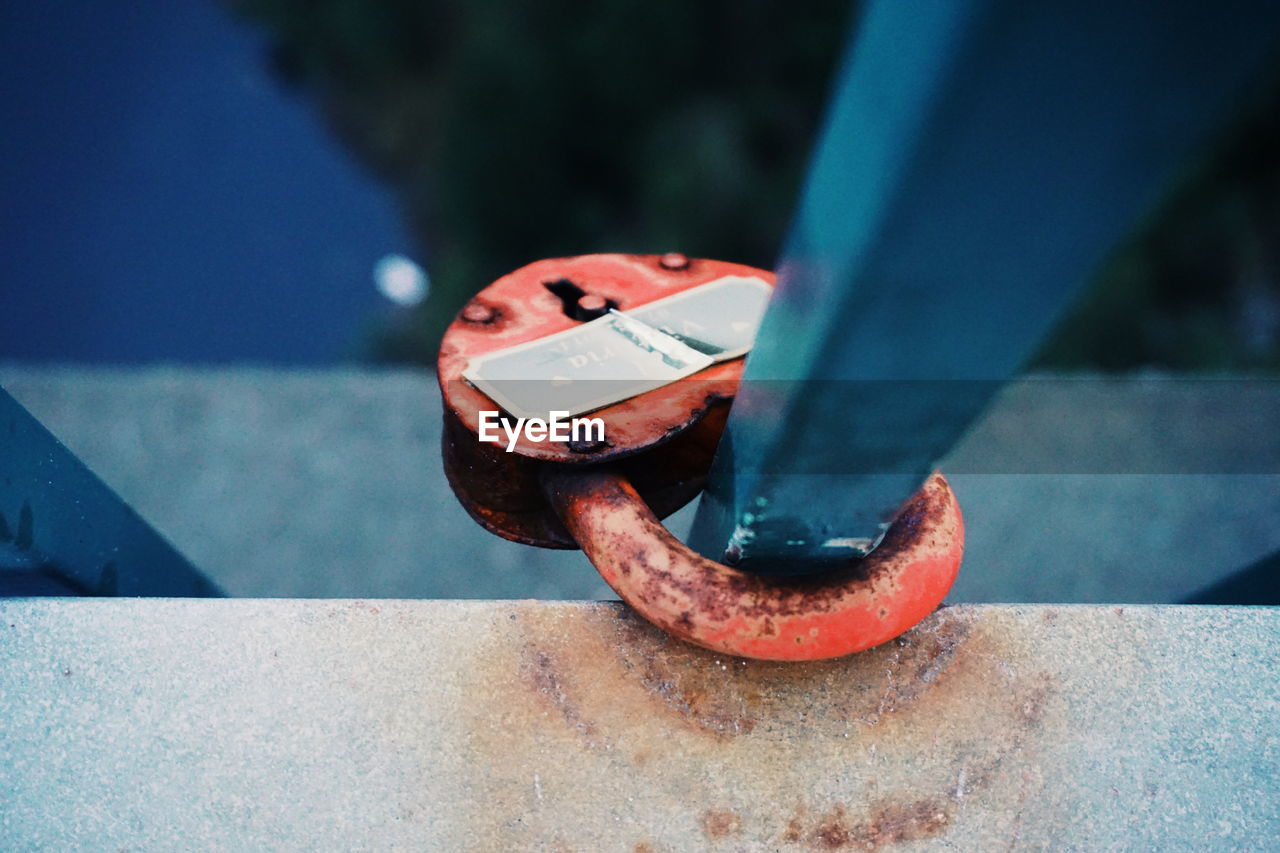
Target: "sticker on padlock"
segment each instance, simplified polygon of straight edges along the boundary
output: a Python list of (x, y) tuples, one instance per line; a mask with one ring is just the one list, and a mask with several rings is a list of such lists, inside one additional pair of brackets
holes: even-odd
[(552, 411), (572, 416), (609, 406), (690, 376), (715, 363), (740, 357), (749, 351), (772, 289), (759, 277), (727, 276), (624, 312), (612, 308), (603, 316), (579, 326), (470, 359), (462, 375), (514, 417), (547, 419)]

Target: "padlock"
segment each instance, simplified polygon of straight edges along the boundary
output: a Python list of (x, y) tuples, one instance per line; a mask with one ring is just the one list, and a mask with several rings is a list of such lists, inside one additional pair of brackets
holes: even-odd
[(461, 376), (471, 359), (574, 328), (610, 306), (624, 312), (729, 276), (753, 277), (773, 286), (774, 274), (753, 267), (674, 254), (658, 256), (604, 254), (538, 261), (501, 278), (475, 296), (446, 330), (439, 355), (438, 374), (444, 401), (443, 455), (450, 485), (469, 514), (487, 530), (517, 542), (551, 548), (578, 548), (544, 495), (537, 473), (547, 463), (580, 467), (614, 463), (661, 519), (695, 498), (702, 489), (742, 372), (743, 358), (720, 362), (698, 373), (695, 381), (677, 382), (590, 413), (606, 422), (604, 442), (518, 442), (514, 452), (478, 440), (480, 412), (499, 407)]
[(742, 265), (670, 255), (593, 255), (538, 261), (499, 279), (474, 297), (449, 327), (442, 342), (437, 371), (444, 400), (443, 457), (449, 484), (470, 515), (488, 530), (514, 541), (551, 548), (582, 548), (605, 580), (642, 616), (680, 639), (728, 654), (773, 660), (807, 660), (840, 656), (883, 643), (913, 626), (939, 605), (956, 577), (963, 550), (963, 520), (949, 484), (936, 472), (899, 511), (881, 544), (869, 555), (818, 577), (763, 577), (698, 556), (668, 534), (658, 520), (692, 500), (702, 490), (744, 366), (742, 356), (720, 361), (692, 375), (590, 412), (605, 424), (604, 440), (533, 441), (519, 436), (506, 447), (480, 441), (481, 414), (501, 407), (462, 375), (474, 360), (554, 336), (616, 310), (624, 313), (727, 277), (753, 278), (773, 287), (772, 273)]

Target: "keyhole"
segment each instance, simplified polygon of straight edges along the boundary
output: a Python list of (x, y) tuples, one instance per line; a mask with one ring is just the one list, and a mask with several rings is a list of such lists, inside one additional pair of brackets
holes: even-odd
[(605, 315), (611, 309), (618, 308), (618, 303), (614, 300), (588, 293), (572, 281), (563, 278), (555, 281), (544, 282), (543, 286), (561, 301), (563, 313), (570, 318), (582, 322), (593, 320)]

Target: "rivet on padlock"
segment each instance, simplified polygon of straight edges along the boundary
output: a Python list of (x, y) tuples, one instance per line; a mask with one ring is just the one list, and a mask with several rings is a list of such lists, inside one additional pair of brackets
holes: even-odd
[(731, 278), (774, 284), (772, 273), (738, 264), (668, 256), (594, 255), (539, 261), (509, 274), (478, 293), (444, 335), (437, 369), (444, 399), (443, 449), (446, 475), (461, 504), (482, 526), (507, 539), (543, 547), (581, 548), (615, 591), (645, 618), (681, 639), (729, 654), (776, 660), (805, 660), (840, 656), (879, 644), (907, 630), (939, 605), (956, 577), (963, 549), (963, 523), (952, 491), (937, 473), (904, 505), (881, 545), (869, 556), (822, 577), (770, 578), (747, 573), (698, 556), (668, 534), (658, 520), (692, 500), (702, 489), (742, 373), (743, 357), (727, 358), (680, 379), (589, 412), (605, 424), (604, 440), (533, 441), (527, 437), (512, 437), (510, 449), (480, 441), (481, 413), (501, 408), (463, 375), (468, 365), (551, 337), (618, 310), (627, 314), (668, 297)]

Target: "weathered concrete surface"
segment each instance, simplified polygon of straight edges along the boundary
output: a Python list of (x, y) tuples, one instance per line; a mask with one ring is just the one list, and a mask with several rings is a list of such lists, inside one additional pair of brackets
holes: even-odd
[(612, 604), (504, 602), (138, 600), (0, 601), (0, 848), (5, 850), (376, 849), (605, 851), (760, 850), (1272, 850), (1280, 833), (1280, 611), (1244, 608), (971, 606), (944, 609), (898, 641), (838, 662), (792, 665), (737, 661), (674, 642)]
[[(485, 532), (467, 518), (447, 488), (439, 458), (440, 405), (433, 375), (408, 371), (339, 370), (315, 371), (153, 369), (135, 370), (47, 369), (0, 366), (2, 384), (229, 593), (240, 596), (495, 598), (590, 598), (613, 597), (579, 553), (535, 550), (507, 543)], [(1174, 602), (1280, 547), (1280, 475), (1249, 472), (1249, 452), (1280, 441), (1272, 418), (1246, 395), (1241, 406), (1231, 385), (1206, 396), (1203, 385), (1140, 378), (1083, 385), (1082, 393), (1036, 397), (1036, 385), (1005, 397), (944, 465), (966, 515), (967, 553), (952, 601)], [(1115, 424), (1176, 434), (1174, 446), (1200, 453), (1200, 470), (1238, 473), (1160, 475), (1149, 448), (1114, 448), (1107, 441)], [(994, 470), (1048, 470), (1080, 473), (974, 473)], [(671, 524), (677, 535), (688, 526), (688, 512)], [(1137, 460), (1106, 456), (1137, 452)], [(1146, 473), (1098, 474), (1099, 469)]]

